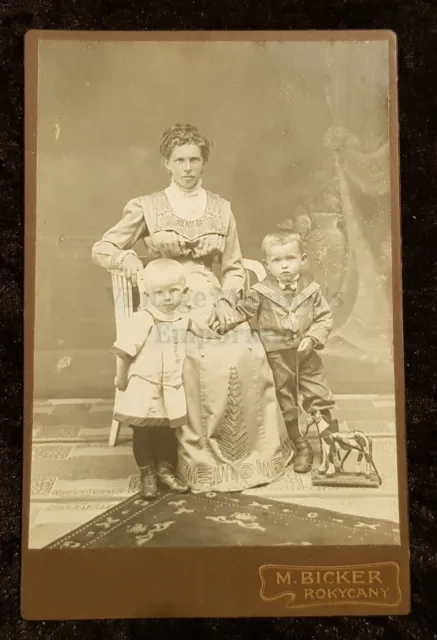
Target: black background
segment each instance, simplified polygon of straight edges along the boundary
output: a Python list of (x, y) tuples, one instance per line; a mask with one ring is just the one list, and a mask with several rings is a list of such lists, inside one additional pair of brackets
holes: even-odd
[[(437, 310), (437, 221), (436, 212), (437, 184), (437, 6), (430, 0), (376, 2), (369, 0), (247, 2), (243, 0), (208, 0), (188, 2), (161, 0), (131, 2), (127, 0), (35, 0), (0, 0), (0, 383), (0, 590), (0, 637), (5, 640), (18, 639), (98, 638), (119, 640), (131, 638), (180, 638), (184, 633), (205, 638), (326, 638), (383, 639), (437, 638), (436, 587), (437, 544), (436, 539), (437, 466), (435, 448), (437, 335), (434, 314)], [(391, 29), (397, 33), (399, 50), (399, 82), (405, 345), (412, 584), (412, 612), (408, 617), (372, 618), (213, 620), (153, 620), (26, 623), (20, 619), (19, 590), (22, 428), (23, 276), (23, 219), (24, 215), (23, 134), (23, 35), (31, 28), (52, 29), (132, 30), (139, 29)]]

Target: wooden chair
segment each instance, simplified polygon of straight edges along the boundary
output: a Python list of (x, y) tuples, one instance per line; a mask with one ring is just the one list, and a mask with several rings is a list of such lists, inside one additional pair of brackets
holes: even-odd
[[(143, 301), (143, 294), (137, 290), (134, 291), (131, 283), (125, 277), (122, 271), (111, 271), (115, 316), (116, 334), (118, 335), (120, 328), (125, 320), (132, 315), (132, 314)], [(247, 283), (250, 283), (250, 273), (253, 273), (259, 281), (266, 277), (266, 272), (262, 264), (255, 260), (247, 259), (243, 259), (243, 264), (248, 276)], [(116, 444), (121, 425), (117, 420), (113, 419), (110, 430), (109, 443), (112, 448)], [(139, 296), (139, 300), (135, 299)]]

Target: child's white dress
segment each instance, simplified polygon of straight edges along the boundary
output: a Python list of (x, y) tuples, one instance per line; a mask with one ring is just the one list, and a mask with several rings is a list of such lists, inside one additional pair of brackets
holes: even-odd
[(128, 385), (125, 391), (116, 390), (114, 418), (121, 422), (127, 422), (132, 426), (143, 426), (156, 427), (165, 426), (178, 427), (186, 423), (186, 404), (185, 393), (182, 383), (182, 370), (184, 361), (187, 335), (188, 320), (180, 315), (172, 320), (155, 310), (142, 310), (136, 312), (128, 319), (113, 346), (113, 351), (116, 355), (125, 359), (130, 363), (128, 374)]

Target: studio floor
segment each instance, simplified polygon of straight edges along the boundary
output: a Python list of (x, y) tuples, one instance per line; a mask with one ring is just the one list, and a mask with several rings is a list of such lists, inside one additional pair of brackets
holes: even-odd
[[(122, 430), (116, 447), (110, 447), (108, 443), (112, 412), (111, 400), (99, 399), (52, 400), (36, 401), (34, 407), (30, 521), (30, 547), (41, 548), (73, 530), (137, 492), (139, 484), (137, 469), (132, 455), (130, 430)], [(393, 397), (372, 395), (337, 396), (338, 412), (341, 428), (362, 430), (372, 437), (374, 461), (382, 479), (382, 487), (364, 489), (313, 487), (310, 474), (298, 475), (290, 468), (285, 478), (271, 485), (245, 492), (246, 494), (311, 507), (328, 509), (361, 517), (380, 518), (398, 523), (396, 442)]]

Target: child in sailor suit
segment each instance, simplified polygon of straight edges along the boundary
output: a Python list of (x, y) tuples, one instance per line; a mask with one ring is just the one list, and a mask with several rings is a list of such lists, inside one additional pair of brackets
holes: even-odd
[(263, 243), (264, 264), (269, 274), (263, 281), (253, 285), (243, 300), (237, 304), (235, 325), (253, 318), (266, 352), (274, 377), (277, 395), (290, 438), (294, 443), (296, 451), (294, 466), (296, 472), (305, 473), (312, 468), (313, 454), (310, 444), (300, 433), (298, 423), (297, 383), (303, 400), (303, 407), (308, 414), (320, 414), (329, 425), (332, 421), (331, 411), (336, 405), (327, 380), (322, 361), (318, 353), (325, 345), (332, 328), (332, 312), (321, 292), (320, 285), (305, 278), (301, 273), (301, 268), (306, 259), (298, 233), (278, 232), (265, 237)]

